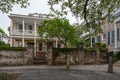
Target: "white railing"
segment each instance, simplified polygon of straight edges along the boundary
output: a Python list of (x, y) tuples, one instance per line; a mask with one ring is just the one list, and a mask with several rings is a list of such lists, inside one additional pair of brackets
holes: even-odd
[[(12, 35), (23, 35), (23, 30), (13, 29), (12, 31)], [(24, 30), (24, 35), (35, 35), (35, 31), (33, 30)]]

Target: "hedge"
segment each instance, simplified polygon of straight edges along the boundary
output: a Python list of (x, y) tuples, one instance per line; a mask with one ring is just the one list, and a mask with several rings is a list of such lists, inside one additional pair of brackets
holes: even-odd
[(6, 46), (2, 47), (1, 45), (0, 50), (13, 51), (26, 51), (27, 50), (26, 47), (4, 47)]
[(77, 51), (79, 49), (75, 48), (53, 48), (53, 51), (66, 52)]
[(88, 47), (83, 49), (85, 49), (85, 52), (96, 52), (95, 48), (93, 47)]

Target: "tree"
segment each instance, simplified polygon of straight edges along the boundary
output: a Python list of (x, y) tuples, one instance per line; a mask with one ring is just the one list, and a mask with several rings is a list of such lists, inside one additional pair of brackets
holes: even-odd
[[(53, 18), (55, 19), (47, 20), (43, 21), (41, 24), (40, 28), (38, 29), (38, 33), (40, 36), (41, 37), (46, 39), (57, 38), (60, 43), (64, 44), (65, 48), (71, 47), (69, 46), (75, 44), (79, 37), (78, 37), (77, 33), (76, 28), (71, 25), (70, 25), (68, 20), (64, 18)], [(70, 56), (68, 51), (65, 51), (66, 59), (66, 68), (69, 69), (69, 63), (70, 59), (69, 61), (70, 57), (69, 59)]]
[(80, 37), (78, 37), (76, 29), (71, 25), (70, 25), (68, 20), (67, 19), (53, 18), (55, 19), (48, 20), (44, 20), (41, 24), (40, 28), (38, 29), (38, 33), (40, 36), (40, 37), (48, 39), (55, 38), (59, 38), (57, 39), (61, 42), (60, 43), (64, 44), (64, 45), (67, 49), (69, 46), (74, 44), (74, 42)]
[(25, 8), (29, 5), (28, 0), (1, 0), (0, 3), (0, 8), (1, 12), (5, 13), (9, 13), (7, 12), (12, 11), (13, 6), (17, 4), (21, 6), (21, 8)]
[[(84, 20), (84, 24), (88, 29), (86, 30), (90, 31), (91, 29), (95, 31), (96, 29), (98, 30), (102, 27), (101, 26), (106, 18), (106, 17), (111, 15), (116, 9), (120, 8), (120, 1), (118, 0), (114, 1), (116, 0), (49, 0), (48, 2), (50, 6), (52, 11), (55, 11), (54, 5), (60, 4), (61, 6), (62, 11), (65, 11), (70, 9), (70, 10), (75, 17), (79, 17), (80, 19)], [(100, 31), (96, 31), (98, 32)]]
[(4, 37), (5, 37), (9, 36), (4, 32), (4, 30), (0, 28), (0, 31)]

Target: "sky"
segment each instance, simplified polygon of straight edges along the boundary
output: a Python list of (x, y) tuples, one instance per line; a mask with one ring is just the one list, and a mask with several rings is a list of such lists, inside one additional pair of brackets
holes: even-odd
[[(29, 0), (30, 4), (27, 8), (21, 8), (20, 6), (16, 5), (14, 5), (13, 9), (11, 9), (13, 10), (6, 14), (4, 12), (3, 14), (0, 10), (0, 27), (8, 34), (9, 33), (8, 30), (8, 26), (10, 26), (10, 20), (8, 16), (10, 13), (15, 14), (19, 14), (28, 15), (30, 13), (40, 13), (45, 14), (43, 13), (48, 14), (50, 13), (49, 5), (48, 7), (47, 3), (48, 5), (47, 1), (49, 0)], [(73, 17), (71, 13), (69, 13), (67, 17), (67, 20), (68, 18), (71, 24), (75, 23), (76, 19)]]

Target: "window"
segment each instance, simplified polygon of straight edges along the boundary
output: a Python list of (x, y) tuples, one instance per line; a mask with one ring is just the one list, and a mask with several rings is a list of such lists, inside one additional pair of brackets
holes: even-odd
[(101, 39), (99, 35), (97, 38), (97, 42), (98, 42), (102, 41), (99, 39)]
[(19, 24), (19, 30), (22, 30), (23, 28), (22, 24)]
[(103, 40), (106, 39), (106, 34), (103, 34)]
[(114, 43), (115, 42), (114, 31), (112, 31), (111, 34), (111, 43)]
[(95, 42), (95, 38), (96, 37), (92, 38), (92, 44), (96, 43)]
[(29, 25), (29, 33), (32, 33), (32, 27), (33, 29), (32, 25)]
[(19, 24), (19, 32), (22, 33), (23, 28), (22, 24)]

